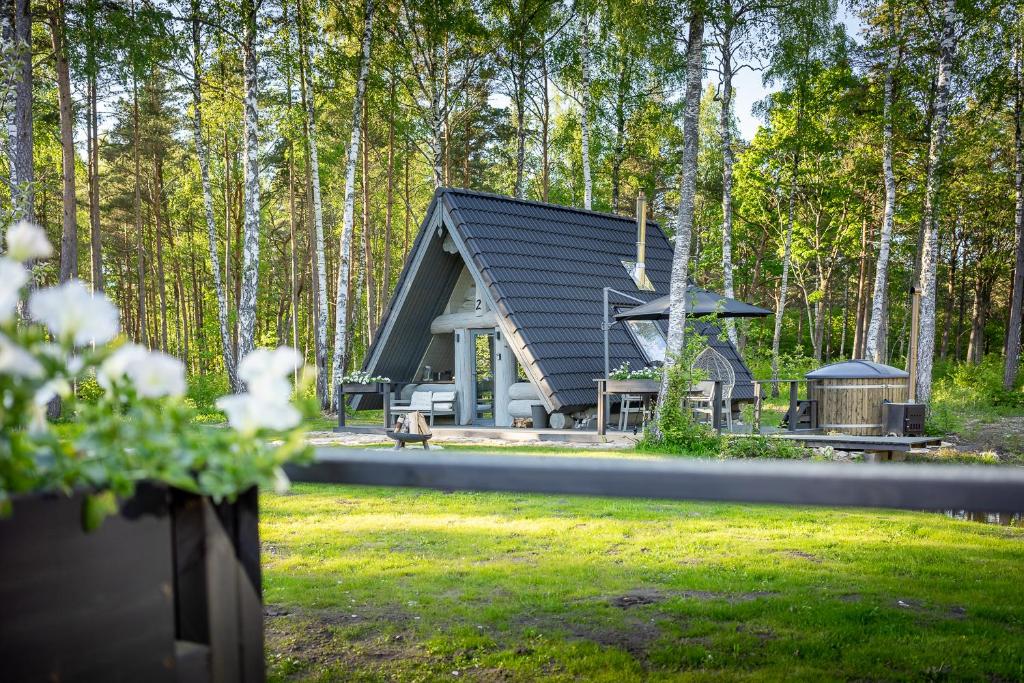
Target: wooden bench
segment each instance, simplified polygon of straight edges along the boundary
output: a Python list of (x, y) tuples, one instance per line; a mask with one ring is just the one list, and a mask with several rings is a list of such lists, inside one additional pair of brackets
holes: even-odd
[(434, 425), (435, 416), (456, 416), (458, 407), (458, 395), (456, 391), (446, 391), (442, 392), (432, 391), (414, 391), (408, 404), (392, 405), (391, 413), (402, 413), (419, 412), (428, 416), (430, 426)]

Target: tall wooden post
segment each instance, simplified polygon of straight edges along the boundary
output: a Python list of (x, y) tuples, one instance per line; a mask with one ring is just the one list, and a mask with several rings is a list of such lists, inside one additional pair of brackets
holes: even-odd
[(458, 399), (458, 408), (455, 422), (460, 425), (472, 424), (476, 416), (476, 401), (474, 381), (475, 349), (469, 330), (463, 328), (459, 328), (454, 331), (455, 339), (454, 349), (455, 356), (454, 381)]
[(920, 304), (920, 291), (915, 287), (911, 287), (911, 294), (912, 307), (909, 345), (907, 359), (907, 370), (909, 374), (908, 401), (912, 403), (916, 401), (918, 366), (918, 347)]

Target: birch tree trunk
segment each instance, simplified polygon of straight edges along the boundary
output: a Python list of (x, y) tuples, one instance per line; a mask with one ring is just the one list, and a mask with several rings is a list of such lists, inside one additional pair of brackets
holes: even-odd
[[(721, 111), (719, 124), (723, 159), (722, 221), (722, 246), (723, 292), (725, 296), (731, 298), (735, 297), (732, 257), (732, 222), (733, 218), (732, 201), (733, 167), (734, 163), (731, 137), (732, 111), (732, 46), (731, 1), (726, 0), (724, 7), (723, 29), (721, 35), (721, 60), (722, 76)], [(732, 318), (725, 318), (725, 325), (728, 338), (735, 347), (738, 343), (735, 323)]]
[(585, 11), (581, 16), (581, 62), (582, 68), (581, 117), (581, 138), (584, 192), (584, 207), (587, 211), (592, 209), (592, 185), (589, 148), (590, 144), (590, 126), (589, 122), (590, 100), (590, 56), (589, 47), (590, 17)]
[(949, 85), (956, 46), (955, 27), (955, 0), (945, 0), (943, 4), (939, 65), (936, 90), (935, 115), (932, 120), (932, 132), (929, 151), (929, 162), (924, 201), (925, 233), (922, 245), (922, 263), (919, 287), (921, 292), (917, 357), (917, 383), (916, 400), (926, 404), (931, 397), (933, 356), (935, 341), (936, 288), (938, 251), (938, 212), (937, 208), (942, 170), (941, 163), (947, 127), (949, 96)]
[(778, 380), (779, 376), (778, 368), (782, 327), (787, 298), (789, 274), (792, 260), (792, 243), (797, 185), (797, 176), (799, 165), (799, 154), (795, 152), (791, 175), (787, 224), (784, 240), (783, 261), (783, 269), (781, 277), (779, 295), (777, 303), (773, 336), (771, 366), (773, 383), (771, 393), (776, 398), (779, 394)]
[(33, 104), (33, 79), (31, 37), (31, 13), (30, 0), (14, 0), (15, 14), (14, 39), (18, 45), (20, 66), (20, 76), (16, 84), (14, 122), (14, 129), (12, 139), (13, 153), (12, 212), (14, 220), (23, 219), (35, 223), (35, 193), (32, 102)]
[(673, 259), (669, 285), (670, 305), (664, 371), (662, 375), (655, 429), (658, 430), (663, 402), (668, 390), (671, 370), (683, 348), (686, 322), (687, 306), (688, 269), (694, 217), (699, 143), (699, 115), (703, 69), (703, 43), (704, 21), (703, 9), (698, 6), (690, 17), (687, 47), (687, 65), (684, 109), (683, 154), (681, 167), (680, 196)]
[(322, 410), (329, 410), (331, 405), (330, 393), (328, 387), (327, 356), (328, 351), (327, 336), (328, 321), (327, 298), (327, 280), (323, 215), (318, 153), (316, 142), (317, 136), (313, 82), (311, 64), (305, 30), (307, 26), (304, 5), (299, 1), (298, 27), (300, 46), (300, 76), (303, 82), (303, 95), (305, 113), (310, 182), (313, 216), (315, 249), (313, 257), (317, 282), (314, 292), (315, 337), (314, 344), (317, 371), (316, 390)]
[(77, 201), (75, 176), (74, 117), (69, 69), (65, 47), (65, 21), (63, 0), (55, 0), (49, 9), (48, 16), (54, 59), (58, 96), (60, 138), (62, 153), (62, 204), (63, 208), (59, 279), (62, 283), (78, 277), (78, 244)]
[(437, 84), (436, 79), (432, 79), (430, 108), (431, 112), (431, 137), (430, 141), (431, 159), (435, 190), (444, 186), (444, 145), (446, 122), (446, 117), (442, 99), (441, 89)]
[(227, 301), (221, 275), (210, 173), (209, 149), (203, 137), (201, 79), (202, 53), (199, 14), (199, 0), (192, 0), (193, 79), (192, 84), (193, 112), (192, 122), (194, 142), (200, 167), (204, 210), (211, 270), (213, 278), (218, 311), (218, 318), (221, 341), (222, 356), (230, 387), (236, 392), (242, 389), (237, 380), (232, 341), (229, 326)]
[(377, 302), (373, 248), (372, 221), (370, 210), (369, 141), (368, 130), (369, 126), (367, 100), (364, 95), (362, 102), (362, 114), (363, 118), (361, 133), (362, 137), (361, 148), (361, 190), (362, 222), (363, 274), (366, 308), (367, 344), (371, 343), (376, 333), (377, 325)]
[(541, 110), (541, 155), (542, 159), (541, 170), (541, 202), (548, 202), (550, 183), (550, 108), (549, 87), (548, 83), (549, 77), (547, 45), (547, 34), (542, 36), (543, 44), (541, 55), (541, 95), (542, 99)]
[(895, 197), (895, 184), (892, 159), (893, 155), (893, 72), (896, 65), (897, 50), (893, 45), (892, 54), (886, 64), (883, 103), (883, 171), (885, 191), (885, 201), (873, 293), (870, 320), (866, 336), (865, 357), (879, 363), (883, 362), (885, 346), (880, 337), (887, 282), (887, 273), (894, 219)]
[(1015, 132), (1015, 174), (1014, 178), (1016, 198), (1015, 209), (1015, 236), (1016, 252), (1008, 326), (1003, 384), (1007, 392), (1015, 386), (1020, 364), (1022, 315), (1022, 299), (1024, 299), (1024, 140), (1022, 140), (1022, 111), (1024, 103), (1024, 85), (1022, 85), (1021, 60), (1021, 46), (1019, 37), (1015, 42), (1015, 91), (1014, 110)]
[(244, 100), (244, 193), (242, 251), (242, 269), (238, 305), (238, 359), (244, 358), (254, 349), (259, 262), (260, 210), (258, 116), (258, 85), (256, 43), (257, 21), (257, 0), (243, 0), (241, 7), (244, 24), (244, 33), (242, 51), (243, 62)]
[[(370, 66), (372, 31), (374, 12), (374, 0), (366, 0), (365, 7), (360, 66), (353, 106), (352, 123), (345, 178), (345, 198), (337, 280), (333, 391), (335, 410), (345, 409), (337, 399), (344, 371), (347, 339), (348, 313), (348, 287), (350, 276), (350, 259), (353, 237), (355, 190), (355, 174), (358, 161), (361, 135), (361, 115)], [(435, 184), (439, 183), (439, 156), (435, 156)]]
[[(17, 196), (16, 164), (17, 150), (17, 125), (16, 112), (14, 103), (19, 79), (17, 73), (11, 73), (10, 78), (0, 84), (0, 109), (3, 113), (5, 119), (4, 123), (7, 137), (5, 153), (9, 161), (8, 188), (12, 199)], [(0, 0), (0, 36), (4, 49), (9, 50), (13, 60), (17, 61), (17, 41), (15, 35), (16, 11), (15, 0)], [(0, 213), (0, 218), (6, 221), (10, 216)]]

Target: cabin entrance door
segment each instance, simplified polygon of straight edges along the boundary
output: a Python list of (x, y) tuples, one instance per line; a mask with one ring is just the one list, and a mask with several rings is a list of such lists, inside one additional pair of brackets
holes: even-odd
[(472, 423), (479, 425), (494, 425), (494, 359), (495, 337), (494, 328), (469, 330), (469, 334), (474, 361), (473, 366), (473, 393), (471, 405), (475, 406)]

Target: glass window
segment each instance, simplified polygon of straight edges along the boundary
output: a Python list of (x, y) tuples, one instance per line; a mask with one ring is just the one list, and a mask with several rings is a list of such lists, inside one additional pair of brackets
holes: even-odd
[(664, 363), (666, 348), (666, 339), (660, 327), (655, 321), (645, 320), (628, 320), (625, 324), (634, 341), (642, 352), (648, 363)]

